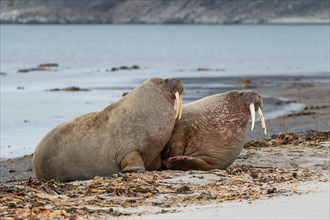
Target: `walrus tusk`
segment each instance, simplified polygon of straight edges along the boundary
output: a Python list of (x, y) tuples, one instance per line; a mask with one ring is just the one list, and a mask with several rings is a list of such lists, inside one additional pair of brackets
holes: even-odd
[(175, 118), (176, 120), (179, 116), (179, 120), (181, 118), (180, 114), (183, 112), (180, 113), (180, 111), (182, 111), (180, 96), (178, 92), (175, 93), (176, 103), (176, 113)]
[(180, 119), (182, 115), (183, 107), (182, 95), (178, 95), (180, 94), (177, 92), (175, 93), (176, 101), (176, 114), (175, 119), (178, 119), (176, 118)]
[(176, 103), (176, 107), (175, 111), (176, 111), (175, 119), (177, 119), (179, 113), (178, 109), (179, 103), (179, 93), (177, 92), (175, 93)]
[(265, 121), (261, 108), (258, 108), (258, 114), (261, 121), (262, 129), (263, 127), (264, 134), (267, 134), (266, 124)]
[(181, 119), (183, 108), (183, 104), (182, 95), (180, 95), (180, 106), (178, 119)]
[(249, 107), (250, 109), (251, 116), (252, 120), (252, 125), (251, 130), (255, 129), (254, 128), (255, 122), (255, 108), (254, 103), (251, 103)]

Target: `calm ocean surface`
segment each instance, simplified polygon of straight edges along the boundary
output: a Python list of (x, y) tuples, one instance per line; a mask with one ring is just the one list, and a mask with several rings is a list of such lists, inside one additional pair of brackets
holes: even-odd
[[(234, 25), (230, 26), (216, 25), (32, 25), (0, 25), (0, 71), (6, 75), (1, 74), (1, 131), (0, 158), (10, 158), (33, 153), (35, 147), (48, 130), (71, 118), (93, 111), (98, 111), (121, 97), (122, 93), (129, 91), (149, 76), (176, 77), (183, 79), (187, 89), (184, 98), (185, 103), (215, 92), (220, 92), (237, 88), (237, 80), (222, 80), (222, 77), (275, 76), (315, 75), (329, 76), (329, 25), (270, 26), (266, 25)], [(26, 73), (17, 73), (18, 69), (38, 66), (42, 63), (57, 63), (61, 66), (54, 71), (38, 71)], [(77, 86), (90, 89), (90, 92), (47, 92), (52, 88), (64, 88), (71, 86)], [(109, 71), (113, 67), (138, 65), (141, 69), (113, 72)], [(274, 106), (270, 105), (270, 98), (264, 112), (267, 119), (274, 116)], [(291, 104), (291, 110), (302, 108), (300, 104)], [(196, 71), (200, 67), (209, 68), (211, 71)], [(218, 80), (202, 80), (206, 77), (216, 77)]]
[(1, 70), (7, 72), (14, 71), (21, 67), (37, 65), (44, 62), (57, 62), (63, 67), (68, 67), (78, 69), (87, 69), (108, 68), (115, 66), (136, 64), (149, 69), (151, 71), (171, 71), (181, 69), (191, 69), (201, 67), (226, 69), (225, 74), (237, 73), (242, 74), (273, 74), (325, 72), (329, 71), (329, 25), (301, 25), (297, 26), (289, 25), (284, 26), (270, 25), (234, 25), (230, 26), (216, 25), (62, 25), (35, 25), (31, 26), (17, 25), (3, 25), (1, 29)]

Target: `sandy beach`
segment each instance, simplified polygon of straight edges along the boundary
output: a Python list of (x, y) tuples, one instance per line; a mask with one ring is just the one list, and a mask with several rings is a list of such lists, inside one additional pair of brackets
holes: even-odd
[[(248, 131), (246, 143), (243, 150), (235, 163), (226, 170), (198, 171), (159, 171), (129, 174), (120, 174), (105, 178), (95, 176), (94, 180), (65, 183), (60, 183), (52, 181), (39, 181), (34, 178), (31, 162), (31, 155), (0, 161), (1, 168), (0, 201), (0, 218), (47, 218), (47, 216), (65, 218), (107, 218), (111, 217), (122, 218), (200, 218), (204, 216), (208, 218), (257, 218), (261, 219), (288, 218), (304, 219), (308, 218), (329, 219), (329, 185), (330, 109), (329, 82), (328, 78), (315, 79), (308, 77), (297, 76), (292, 78), (280, 77), (254, 77), (248, 78), (254, 85), (253, 90), (258, 92), (264, 96), (281, 97), (287, 99), (287, 103), (302, 103), (306, 106), (302, 111), (267, 120), (268, 136), (263, 135), (260, 123), (256, 123), (255, 131)], [(282, 204), (292, 204), (294, 212), (280, 212), (286, 205)]]

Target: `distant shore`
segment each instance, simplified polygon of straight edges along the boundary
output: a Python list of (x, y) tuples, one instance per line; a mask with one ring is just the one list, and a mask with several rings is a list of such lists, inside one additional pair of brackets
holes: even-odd
[[(327, 21), (313, 22), (280, 22), (260, 23), (192, 23), (187, 25), (219, 25), (230, 26), (234, 25), (251, 26), (256, 25), (265, 26), (269, 25), (269, 26), (273, 25), (274, 26), (280, 26), (311, 25), (328, 25), (330, 24), (330, 20), (325, 20)], [(53, 26), (60, 25), (182, 25), (184, 24), (172, 23), (34, 23), (36, 22), (30, 23), (10, 22), (1, 22), (0, 20), (0, 24), (1, 26), (10, 25), (27, 25), (31, 26), (44, 25), (55, 25)]]
[(177, 1), (159, 0), (154, 0), (150, 1), (146, 0), (133, 1), (125, 0), (111, 0), (113, 1), (102, 0), (86, 2), (57, 0), (34, 1), (24, 0), (17, 0), (13, 1), (0, 1), (0, 23), (37, 23), (82, 24), (268, 24), (272, 23), (281, 24), (302, 24), (329, 23), (330, 19), (329, 12), (329, 1), (314, 0), (292, 0), (288, 1), (276, 0), (264, 0), (252, 1), (233, 0), (229, 1), (223, 0), (219, 0), (215, 1), (211, 0), (196, 1), (184, 0)]
[(0, 25), (14, 25), (12, 24), (19, 25), (171, 25), (175, 24), (180, 25), (330, 25), (330, 18), (326, 19), (313, 18), (295, 17), (290, 18), (280, 18), (267, 21), (250, 20), (248, 21), (228, 21), (206, 22), (208, 21), (202, 22), (192, 22), (190, 23), (172, 22), (114, 22), (87, 21), (81, 20), (73, 21), (69, 21), (49, 20), (45, 19), (39, 20), (35, 18), (29, 18), (14, 20), (4, 20), (0, 18)]

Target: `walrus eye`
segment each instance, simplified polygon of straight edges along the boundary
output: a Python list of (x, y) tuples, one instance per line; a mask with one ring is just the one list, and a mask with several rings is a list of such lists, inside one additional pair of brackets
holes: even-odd
[(175, 94), (176, 102), (176, 112), (175, 119), (178, 119), (176, 118), (180, 119), (182, 115), (183, 106), (182, 102), (183, 104), (182, 99), (182, 95), (179, 95), (179, 94), (178, 90)]
[(254, 128), (255, 122), (255, 108), (254, 103), (251, 103), (250, 106), (249, 106), (252, 120), (251, 132)]
[(265, 121), (261, 108), (258, 108), (258, 114), (261, 121), (262, 127), (265, 135), (266, 134), (267, 134), (266, 124)]

